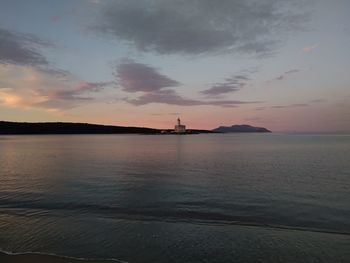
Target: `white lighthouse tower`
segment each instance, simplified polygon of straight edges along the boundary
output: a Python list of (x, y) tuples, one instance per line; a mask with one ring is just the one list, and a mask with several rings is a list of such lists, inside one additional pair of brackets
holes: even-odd
[(175, 133), (186, 133), (186, 126), (181, 124), (180, 118), (178, 118), (177, 121), (177, 125), (175, 125)]

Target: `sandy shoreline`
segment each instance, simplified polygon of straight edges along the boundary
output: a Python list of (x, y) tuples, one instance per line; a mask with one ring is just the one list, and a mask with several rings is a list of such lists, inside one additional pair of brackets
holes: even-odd
[(0, 262), (3, 263), (84, 263), (105, 263), (120, 262), (122, 261), (110, 260), (98, 260), (78, 259), (49, 255), (31, 253), (19, 254), (8, 254), (1, 252), (0, 253)]

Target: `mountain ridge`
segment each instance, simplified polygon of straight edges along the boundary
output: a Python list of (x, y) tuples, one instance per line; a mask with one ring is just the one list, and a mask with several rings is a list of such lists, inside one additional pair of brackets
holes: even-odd
[(255, 127), (250, 125), (244, 124), (240, 125), (224, 126), (221, 126), (212, 130), (213, 132), (226, 133), (247, 133), (254, 132), (267, 133), (271, 132), (271, 131), (263, 127)]

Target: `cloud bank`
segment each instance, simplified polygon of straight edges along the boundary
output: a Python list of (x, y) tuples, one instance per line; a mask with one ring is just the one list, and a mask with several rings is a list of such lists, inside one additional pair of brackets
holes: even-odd
[(261, 103), (257, 101), (248, 102), (231, 100), (207, 100), (209, 101), (192, 99), (185, 98), (179, 95), (173, 90), (161, 90), (161, 91), (144, 94), (136, 99), (130, 99), (126, 98), (125, 101), (136, 106), (146, 105), (152, 103), (160, 103), (172, 105), (183, 106), (197, 106), (206, 105), (226, 107), (236, 107), (239, 105), (246, 104)]
[[(154, 103), (159, 103), (171, 105), (186, 106), (190, 106), (209, 105), (225, 107), (235, 107), (240, 104), (257, 103), (259, 102), (247, 102), (232, 100), (202, 100), (185, 98), (177, 93), (173, 88), (174, 88), (181, 84), (177, 81), (172, 79), (160, 73), (156, 69), (151, 66), (129, 60), (127, 60), (119, 64), (116, 68), (116, 73), (117, 81), (122, 90), (128, 93), (142, 92), (143, 94), (135, 98), (124, 98), (123, 100), (133, 105), (138, 106)], [(226, 79), (232, 83), (237, 79)]]
[(118, 81), (123, 88), (124, 91), (129, 92), (147, 92), (158, 91), (164, 88), (169, 87), (174, 87), (180, 85), (180, 83), (176, 81), (171, 79), (164, 75), (158, 72), (156, 69), (144, 64), (133, 62), (135, 61), (125, 61), (117, 66), (116, 71), (116, 76)]
[(22, 66), (33, 67), (47, 74), (57, 77), (61, 78), (72, 77), (70, 72), (57, 68), (49, 62), (45, 56), (40, 51), (41, 49), (50, 47), (54, 47), (54, 44), (48, 41), (46, 41), (34, 35), (30, 34), (22, 33), (6, 29), (0, 27), (0, 65), (13, 65)]
[(151, 51), (162, 54), (196, 54), (230, 52), (238, 52), (252, 54), (266, 54), (272, 52), (284, 37), (285, 33), (299, 28), (306, 18), (300, 7), (302, 0), (288, 0), (284, 1), (270, 0), (223, 0), (219, 1), (205, 0), (127, 0), (114, 0), (100, 5), (102, 12), (99, 20), (91, 28), (100, 34), (112, 36), (131, 44), (139, 50), (144, 51)]
[(105, 88), (114, 85), (113, 82), (86, 82), (71, 78), (66, 81), (62, 81), (56, 77), (32, 67), (12, 65), (0, 65), (0, 104), (9, 107), (15, 107), (27, 109), (38, 109), (46, 111), (61, 111), (77, 107), (86, 102), (91, 102), (95, 100), (93, 94), (100, 92)]
[(214, 84), (212, 87), (206, 90), (199, 92), (202, 94), (207, 96), (208, 97), (214, 97), (225, 94), (238, 91), (244, 87), (246, 86), (246, 81), (248, 81), (251, 79), (246, 75), (235, 75), (233, 76), (225, 79), (225, 82), (219, 83)]
[(93, 101), (94, 99), (90, 94), (102, 91), (104, 88), (113, 84), (112, 82), (87, 82), (79, 80), (69, 72), (64, 70), (55, 68), (39, 50), (45, 48), (55, 46), (51, 43), (43, 40), (31, 34), (22, 33), (0, 28), (0, 104), (10, 107), (19, 107), (29, 109), (40, 109), (48, 111), (61, 111), (76, 107), (85, 101)]
[(38, 52), (38, 47), (47, 46), (50, 44), (45, 42), (34, 36), (29, 34), (24, 34), (0, 28), (0, 64), (6, 64), (25, 65), (30, 66), (47, 65), (49, 64), (45, 57)]

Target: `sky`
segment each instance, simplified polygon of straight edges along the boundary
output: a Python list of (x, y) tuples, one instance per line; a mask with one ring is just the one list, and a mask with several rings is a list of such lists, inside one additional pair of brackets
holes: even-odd
[(350, 132), (350, 0), (222, 0), (62, 0), (58, 1), (36, 0), (0, 0), (0, 120), (34, 122), (61, 121), (161, 128), (172, 128), (179, 116), (188, 128), (212, 129), (221, 126), (230, 126), (234, 124), (246, 124), (265, 127), (275, 132)]

